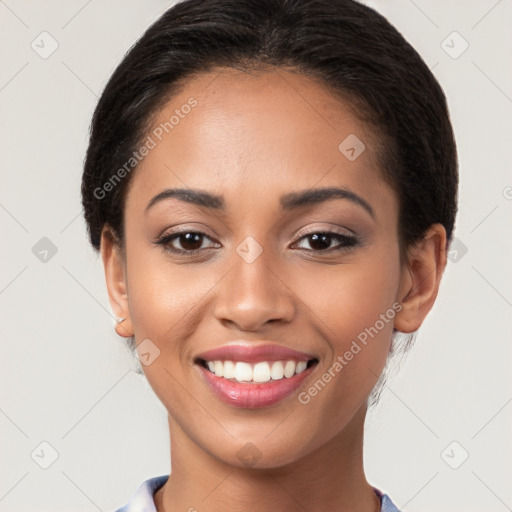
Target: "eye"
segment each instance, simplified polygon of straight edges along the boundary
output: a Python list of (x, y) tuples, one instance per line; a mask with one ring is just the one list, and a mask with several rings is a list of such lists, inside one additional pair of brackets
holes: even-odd
[[(341, 251), (357, 245), (358, 241), (356, 237), (328, 231), (323, 231), (319, 232), (315, 232), (307, 234), (300, 238), (299, 241), (303, 240), (308, 242), (313, 249), (306, 249), (307, 251), (320, 252)], [(338, 244), (333, 247), (331, 246), (332, 242), (338, 240)]]
[[(205, 241), (213, 241), (210, 237), (204, 233), (195, 231), (184, 231), (163, 235), (157, 239), (156, 244), (163, 246), (166, 251), (178, 254), (193, 254), (213, 247), (212, 245), (208, 247), (203, 245)], [(339, 251), (353, 247), (357, 245), (358, 241), (356, 237), (334, 232), (326, 231), (308, 233), (301, 237), (298, 242), (305, 241), (310, 245), (311, 249), (303, 247), (302, 249), (312, 252), (324, 252)], [(332, 243), (338, 241), (336, 245), (332, 246)]]
[[(183, 231), (170, 234), (165, 234), (157, 239), (156, 244), (164, 246), (165, 250), (174, 253), (194, 253), (201, 250), (211, 248), (209, 247), (204, 247), (202, 243), (206, 240), (212, 240), (205, 233), (193, 231)], [(175, 247), (179, 245), (182, 247)]]

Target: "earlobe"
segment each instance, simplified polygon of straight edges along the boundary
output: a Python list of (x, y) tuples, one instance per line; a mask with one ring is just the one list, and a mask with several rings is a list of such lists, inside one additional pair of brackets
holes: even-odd
[(110, 304), (116, 318), (115, 329), (118, 335), (124, 337), (130, 337), (134, 335), (129, 310), (125, 266), (119, 243), (110, 227), (107, 224), (102, 230), (100, 247), (101, 255), (104, 267), (106, 282)]
[(395, 318), (395, 329), (401, 332), (408, 333), (416, 331), (421, 325), (434, 303), (438, 293), (441, 279), (446, 265), (446, 229), (440, 224), (433, 224), (425, 233), (423, 238), (408, 249), (408, 261), (404, 264), (399, 291), (398, 301), (402, 304), (402, 308)]

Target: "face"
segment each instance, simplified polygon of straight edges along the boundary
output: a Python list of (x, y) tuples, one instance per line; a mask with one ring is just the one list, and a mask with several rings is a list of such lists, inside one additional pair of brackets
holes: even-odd
[(384, 366), (404, 291), (410, 284), (408, 271), (400, 266), (398, 238), (398, 203), (394, 192), (381, 177), (373, 132), (350, 112), (348, 105), (305, 76), (282, 70), (246, 74), (226, 69), (194, 77), (158, 115), (148, 135), (155, 142), (132, 176), (125, 203), (125, 256), (105, 260), (111, 300), (127, 319), (123, 326), (135, 335), (147, 380), (167, 409), (174, 432), (204, 452), (236, 466), (243, 466), (252, 449), (260, 467), (274, 467), (294, 462), (343, 434), (366, 407), (366, 401)]

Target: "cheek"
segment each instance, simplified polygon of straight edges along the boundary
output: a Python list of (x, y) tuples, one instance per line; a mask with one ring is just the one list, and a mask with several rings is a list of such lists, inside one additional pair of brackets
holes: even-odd
[[(343, 349), (349, 338), (353, 339), (366, 329), (374, 325), (393, 305), (398, 287), (400, 276), (399, 272), (398, 255), (395, 259), (392, 253), (378, 258), (362, 258), (356, 262), (329, 268), (315, 274), (314, 281), (305, 274), (301, 287), (302, 293), (301, 297), (311, 310), (314, 316), (318, 316), (324, 323), (328, 337), (334, 348)], [(392, 322), (387, 322), (384, 331), (392, 330)]]
[(205, 301), (209, 290), (216, 284), (211, 272), (198, 266), (172, 264), (160, 256), (156, 258), (149, 254), (149, 257), (133, 258), (128, 267), (130, 312), (132, 319), (135, 333), (137, 338), (148, 337), (158, 340), (182, 337), (188, 322), (186, 318), (195, 316), (194, 311), (198, 310)]
[[(399, 277), (399, 262), (397, 254), (391, 250), (379, 257), (362, 257), (347, 264), (328, 267), (316, 272), (313, 279), (306, 271), (297, 276), (294, 289), (306, 305), (302, 312), (309, 326), (313, 326), (325, 342), (324, 359), (319, 366), (314, 379), (297, 395), (297, 405), (303, 412), (305, 424), (301, 426), (301, 438), (308, 445), (306, 451), (313, 450), (337, 434), (349, 423), (355, 412), (361, 410), (382, 371), (389, 350), (395, 313), (394, 304)], [(307, 432), (315, 432), (308, 442)]]
[(182, 393), (169, 393), (169, 389), (179, 390), (189, 367), (189, 362), (186, 357), (192, 349), (187, 344), (197, 327), (197, 319), (201, 316), (201, 309), (206, 300), (208, 292), (215, 284), (212, 273), (198, 266), (173, 264), (167, 260), (163, 251), (139, 247), (132, 247), (127, 264), (129, 308), (137, 345), (148, 338), (158, 349), (153, 349), (153, 354), (158, 354), (151, 363), (143, 366), (144, 373), (155, 393), (170, 411), (187, 406)]
[[(315, 279), (315, 292), (304, 292), (304, 301), (310, 308), (313, 313), (311, 318), (317, 318), (316, 324), (329, 344), (329, 354), (318, 375), (316, 383), (303, 396), (303, 403), (310, 402), (312, 407), (320, 414), (337, 420), (332, 425), (343, 423), (346, 419), (340, 418), (348, 411), (354, 411), (360, 406), (374, 386), (383, 368), (389, 351), (397, 305), (395, 299), (399, 281), (399, 269), (398, 256), (394, 257), (392, 250), (387, 256), (366, 261), (361, 260), (356, 264), (337, 267), (336, 271), (331, 270), (323, 276), (318, 275)], [(302, 289), (307, 290), (305, 283)], [(323, 395), (320, 399), (314, 398)]]

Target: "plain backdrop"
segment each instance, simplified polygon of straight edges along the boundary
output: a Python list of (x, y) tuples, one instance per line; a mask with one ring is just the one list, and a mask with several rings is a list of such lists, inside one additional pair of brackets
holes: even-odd
[[(169, 445), (166, 412), (143, 378), (135, 372), (136, 363), (115, 333), (100, 261), (88, 244), (81, 213), (80, 180), (91, 115), (104, 85), (126, 51), (146, 28), (173, 3), (160, 0), (0, 0), (0, 119), (1, 175), (0, 198), (1, 253), (0, 296), (0, 512), (108, 512), (124, 504), (144, 479), (169, 472)], [(447, 95), (458, 146), (460, 167), (460, 204), (454, 246), (435, 307), (420, 330), (417, 342), (385, 389), (380, 402), (366, 420), (365, 467), (369, 481), (389, 494), (403, 512), (498, 512), (511, 510), (512, 328), (511, 248), (512, 208), (512, 82), (510, 60), (512, 45), (512, 0), (374, 0), (367, 3), (384, 14), (423, 56)]]

